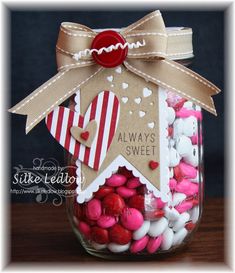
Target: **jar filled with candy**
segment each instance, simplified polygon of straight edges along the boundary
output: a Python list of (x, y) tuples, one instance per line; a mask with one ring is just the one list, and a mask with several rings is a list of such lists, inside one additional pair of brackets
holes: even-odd
[[(183, 245), (188, 241), (199, 222), (202, 209), (203, 189), (203, 175), (202, 162), (203, 158), (202, 127), (202, 115), (201, 108), (193, 103), (167, 90), (167, 118), (168, 124), (167, 129), (168, 153), (167, 158), (168, 172), (169, 200), (166, 202), (159, 197), (155, 197), (152, 191), (147, 188), (133, 172), (126, 167), (119, 167), (94, 193), (90, 198), (82, 203), (77, 202), (76, 196), (67, 200), (68, 213), (75, 233), (87, 251), (93, 255), (110, 258), (138, 255), (147, 256), (170, 251)], [(69, 164), (77, 168), (76, 160), (69, 156)], [(70, 108), (74, 110), (74, 101), (71, 101)], [(157, 163), (149, 162), (153, 169)], [(75, 169), (73, 175), (77, 176)]]
[[(203, 170), (202, 108), (211, 113), (217, 115), (212, 96), (221, 92), (216, 86), (186, 67), (193, 57), (192, 38), (192, 29), (182, 27), (166, 28), (160, 11), (154, 11), (126, 28), (111, 30), (94, 30), (79, 24), (66, 22), (61, 24), (56, 47), (58, 73), (26, 98), (9, 110), (13, 113), (27, 115), (26, 132), (30, 131), (44, 118), (49, 132), (67, 152), (66, 160), (70, 176), (76, 181), (71, 187), (76, 193), (66, 199), (68, 213), (74, 232), (86, 251), (93, 255), (107, 258), (152, 257), (161, 253), (169, 252), (184, 245), (191, 237), (201, 218), (204, 185)], [(69, 107), (59, 106), (68, 99)]]

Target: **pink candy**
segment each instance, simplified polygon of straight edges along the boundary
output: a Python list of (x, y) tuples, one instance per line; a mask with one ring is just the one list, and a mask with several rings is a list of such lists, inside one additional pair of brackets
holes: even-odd
[(192, 116), (196, 117), (198, 120), (202, 120), (202, 115), (200, 111), (192, 110), (190, 110), (186, 108), (181, 108), (180, 110), (176, 112), (176, 117), (185, 118)]
[(137, 188), (138, 187), (142, 185), (139, 179), (139, 178), (134, 177), (134, 178), (129, 179), (127, 182), (127, 187), (131, 189)]
[(140, 228), (144, 221), (143, 215), (140, 212), (140, 211), (134, 208), (125, 208), (121, 216), (121, 222), (124, 227), (130, 230), (136, 230), (139, 228)]
[(187, 195), (188, 196), (190, 196), (198, 193), (199, 185), (195, 183), (193, 183), (186, 179), (184, 179), (176, 185), (175, 190), (175, 191), (183, 193)]
[(182, 162), (180, 162), (179, 165), (174, 168), (174, 173), (175, 177), (177, 180), (181, 178), (195, 178), (197, 175), (197, 169), (186, 163)]
[(174, 190), (177, 184), (177, 181), (173, 178), (172, 177), (169, 181), (169, 184), (170, 190)]
[(186, 212), (186, 211), (190, 210), (193, 206), (193, 202), (191, 201), (184, 201), (182, 202), (174, 208), (180, 213)]
[(113, 174), (111, 177), (106, 180), (106, 185), (113, 187), (118, 187), (124, 185), (127, 180), (127, 179), (124, 175), (118, 174)]
[(102, 211), (101, 207), (101, 203), (100, 200), (96, 199), (93, 199), (89, 201), (86, 206), (86, 215), (88, 219), (93, 220), (98, 220), (101, 215)]
[(130, 252), (133, 253), (137, 253), (143, 250), (144, 250), (147, 245), (149, 240), (149, 236), (145, 235), (145, 236), (138, 240), (133, 242), (130, 248)]
[(162, 236), (161, 236), (154, 238), (150, 238), (148, 243), (147, 246), (147, 250), (151, 255), (151, 253), (155, 253), (158, 249), (160, 246), (162, 242)]
[(136, 191), (135, 189), (131, 189), (124, 186), (120, 186), (122, 187), (118, 187), (116, 191), (121, 197), (125, 198), (129, 198), (135, 195), (136, 195)]
[(116, 221), (115, 217), (107, 215), (101, 215), (99, 219), (97, 221), (97, 225), (101, 227), (102, 228), (109, 228), (115, 224), (116, 222)]

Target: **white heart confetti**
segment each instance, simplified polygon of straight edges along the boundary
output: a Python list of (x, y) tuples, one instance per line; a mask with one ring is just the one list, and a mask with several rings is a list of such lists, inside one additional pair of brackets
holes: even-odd
[(128, 97), (122, 97), (122, 99), (123, 103), (127, 103), (128, 99)]
[(138, 97), (134, 99), (135, 103), (140, 104), (141, 100), (141, 99), (142, 98)]
[(155, 123), (154, 122), (150, 122), (149, 124), (148, 122), (148, 127), (152, 129), (154, 128)]
[(127, 89), (129, 85), (128, 84), (124, 82), (123, 84), (122, 82), (122, 87), (123, 89)]
[(113, 76), (111, 75), (112, 76), (108, 76), (107, 79), (110, 83), (111, 82), (113, 81)]
[(142, 117), (140, 118), (144, 117), (146, 113), (143, 111), (139, 111), (139, 117)]
[(149, 88), (145, 87), (143, 90), (143, 95), (144, 97), (148, 97), (153, 94), (152, 93), (152, 92)]
[(116, 73), (117, 73), (121, 74), (122, 72), (122, 68), (120, 66), (115, 69)]

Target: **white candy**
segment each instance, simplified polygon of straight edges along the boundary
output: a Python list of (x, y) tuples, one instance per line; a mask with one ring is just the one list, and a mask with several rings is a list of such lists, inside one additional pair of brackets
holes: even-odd
[(169, 147), (174, 147), (175, 143), (175, 140), (170, 138), (169, 141)]
[(198, 146), (197, 145), (193, 145), (191, 150), (188, 155), (187, 155), (183, 157), (185, 163), (186, 162), (188, 164), (189, 164), (194, 167), (197, 167), (199, 163), (199, 162)]
[(179, 219), (176, 221), (175, 222), (173, 228), (174, 231), (176, 232), (180, 230), (182, 228), (183, 228), (186, 222), (189, 221), (190, 217), (189, 213), (185, 212), (181, 214), (180, 213)]
[(181, 157), (190, 156), (192, 153), (193, 146), (189, 137), (183, 135), (179, 137), (178, 137), (176, 141), (176, 149), (179, 154)]
[(197, 134), (198, 132), (198, 125), (196, 117), (192, 116), (189, 117), (184, 119), (183, 120), (183, 134), (189, 137), (191, 137)]
[(162, 218), (156, 221), (154, 221), (150, 223), (150, 227), (148, 233), (151, 237), (156, 237), (160, 235), (164, 232), (168, 225), (168, 221), (167, 220), (165, 217), (162, 217)]
[(174, 233), (172, 229), (170, 228), (166, 228), (166, 229), (163, 234), (162, 237), (161, 249), (163, 250), (167, 250), (170, 249), (173, 243)]
[(175, 119), (175, 112), (173, 108), (172, 107), (168, 107), (167, 110), (168, 111), (167, 120), (169, 125), (173, 124), (173, 123)]
[(185, 200), (187, 196), (183, 193), (181, 193), (175, 192), (173, 195), (171, 205), (174, 207), (178, 205), (183, 201)]
[(181, 159), (181, 158), (178, 152), (172, 147), (169, 150), (169, 167), (174, 167), (178, 165)]
[(112, 252), (116, 253), (123, 252), (129, 249), (130, 245), (130, 243), (124, 245), (120, 245), (115, 243), (109, 243), (108, 245), (108, 249)]
[(133, 238), (134, 240), (138, 240), (142, 238), (148, 233), (150, 226), (150, 221), (144, 221), (144, 222), (140, 228), (136, 230), (133, 234)]
[(189, 211), (190, 217), (190, 218), (194, 224), (195, 223), (198, 221), (200, 213), (198, 212), (200, 212), (199, 207), (200, 206), (195, 206), (194, 208)]
[(198, 125), (196, 117), (192, 116), (191, 116), (187, 118), (180, 118), (175, 121), (173, 125), (173, 134), (174, 138), (176, 138), (182, 135), (184, 135), (190, 137), (191, 137), (197, 134), (198, 132)]
[(92, 244), (93, 248), (97, 250), (102, 250), (106, 248), (108, 246), (105, 244), (99, 244), (93, 241)]
[(177, 118), (173, 124), (173, 138), (175, 139), (181, 135), (183, 134), (183, 121), (180, 117), (178, 120)]
[(168, 225), (170, 228), (174, 228), (173, 227), (175, 223), (175, 221), (169, 221)]
[(183, 228), (181, 229), (174, 234), (173, 242), (173, 246), (178, 245), (180, 245), (185, 238), (187, 236), (188, 232), (186, 228)]
[(165, 213), (165, 216), (168, 220), (175, 221), (179, 218), (180, 214), (179, 213), (176, 209), (172, 208), (170, 208), (166, 206), (164, 209)]

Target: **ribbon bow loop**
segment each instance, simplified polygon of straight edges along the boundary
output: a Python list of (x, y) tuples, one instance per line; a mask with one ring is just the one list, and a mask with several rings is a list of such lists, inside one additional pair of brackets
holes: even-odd
[[(197, 104), (206, 110), (216, 115), (214, 104), (211, 96), (221, 92), (217, 87), (199, 75), (176, 62), (171, 60), (172, 57), (180, 59), (180, 57), (185, 56), (190, 53), (192, 55), (191, 48), (189, 52), (180, 52), (181, 46), (179, 46), (181, 39), (190, 43), (191, 31), (188, 29), (184, 29), (179, 33), (169, 34), (166, 28), (162, 17), (160, 11), (154, 11), (136, 22), (125, 28), (121, 29), (120, 33), (124, 38), (128, 47), (128, 51), (126, 59), (122, 64), (130, 71), (148, 81), (174, 92), (191, 101)], [(19, 114), (27, 115), (26, 134), (33, 128), (57, 106), (75, 93), (78, 89), (89, 81), (104, 69), (94, 61), (91, 52), (91, 45), (97, 34), (94, 30), (82, 25), (73, 23), (62, 23), (60, 29), (56, 49), (57, 64), (59, 72), (22, 101), (8, 111)]]

